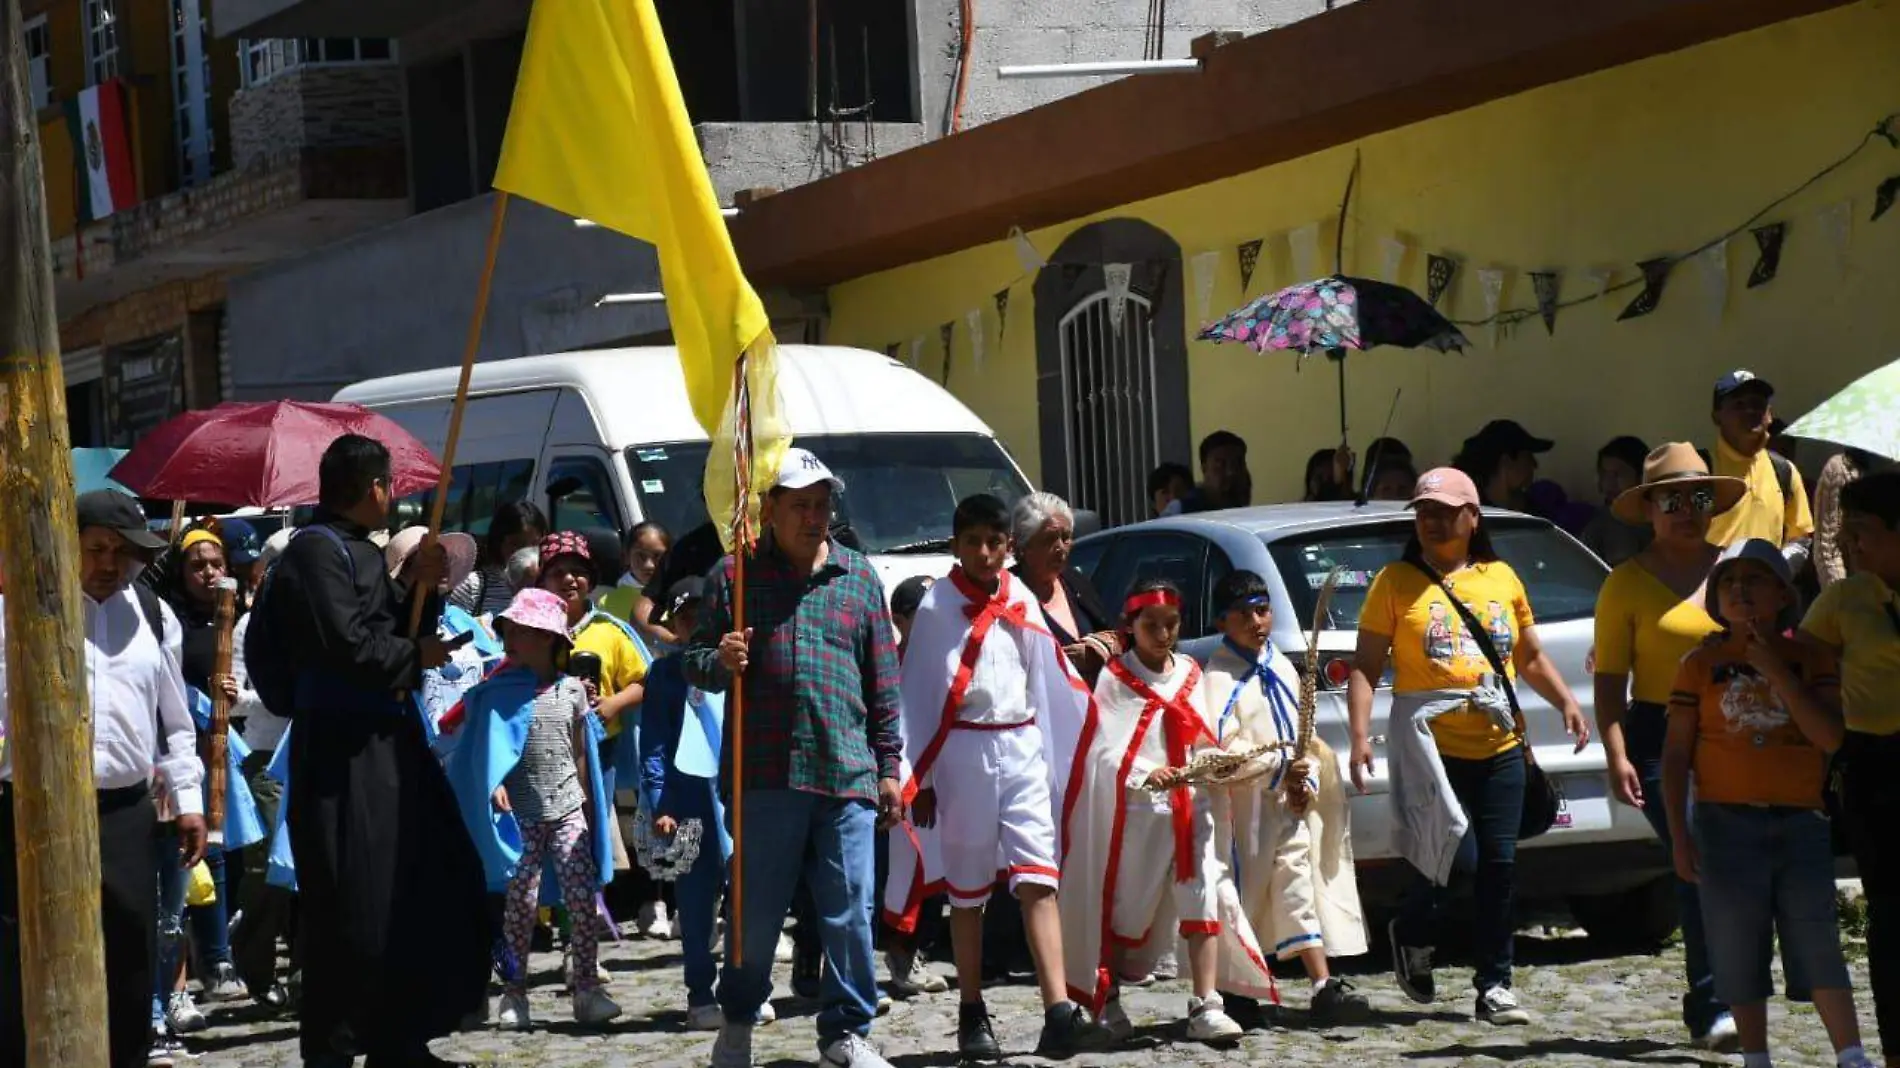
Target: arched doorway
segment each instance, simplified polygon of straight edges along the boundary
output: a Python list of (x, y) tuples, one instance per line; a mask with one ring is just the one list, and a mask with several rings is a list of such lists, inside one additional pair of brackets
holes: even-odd
[[(1035, 281), (1040, 452), (1043, 485), (1078, 507), (1097, 511), (1106, 526), (1147, 519), (1146, 478), (1155, 465), (1166, 460), (1190, 462), (1185, 341), (1179, 246), (1165, 232), (1138, 220), (1117, 219), (1091, 224), (1068, 237)], [(1131, 268), (1130, 291), (1117, 329), (1102, 264), (1127, 263)]]

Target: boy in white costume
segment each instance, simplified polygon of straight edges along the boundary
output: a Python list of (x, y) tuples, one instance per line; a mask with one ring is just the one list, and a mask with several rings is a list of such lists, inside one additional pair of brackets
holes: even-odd
[(1217, 805), (1221, 858), (1232, 858), (1242, 904), (1261, 941), (1279, 960), (1301, 959), (1314, 988), (1309, 1019), (1319, 1027), (1362, 1020), (1371, 1012), (1368, 1000), (1343, 979), (1331, 976), (1327, 956), (1355, 956), (1367, 952), (1366, 926), (1357, 889), (1346, 805), (1333, 752), (1316, 736), (1305, 759), (1294, 761), (1300, 683), (1289, 660), (1270, 643), (1273, 614), (1267, 582), (1251, 571), (1236, 570), (1223, 577), (1212, 595), (1223, 642), (1207, 660), (1206, 686), (1220, 744), (1234, 752), (1275, 745), (1222, 780), (1224, 806)]
[(1188, 1003), (1188, 1038), (1198, 1041), (1232, 1040), (1243, 1031), (1226, 1013), (1219, 989), (1250, 996), (1273, 998), (1272, 975), (1218, 856), (1212, 798), (1207, 792), (1183, 783), (1183, 770), (1197, 754), (1215, 745), (1212, 720), (1207, 716), (1199, 665), (1173, 650), (1180, 626), (1180, 593), (1167, 580), (1144, 580), (1124, 603), (1124, 622), (1132, 631), (1132, 650), (1110, 663), (1096, 686), (1095, 705), (1078, 752), (1065, 819), (1063, 938), (1072, 990), (1119, 1037), (1132, 1029), (1113, 976), (1143, 969), (1139, 958), (1173, 942), (1176, 932), (1164, 926), (1172, 916), (1187, 944), (1193, 994)]
[[(1017, 895), (1047, 1010), (1036, 1053), (1056, 1058), (1107, 1046), (1110, 1036), (1068, 997), (1055, 895), (1059, 880), (1055, 786), (1068, 771), (1085, 714), (1035, 601), (1004, 569), (1009, 549), (1007, 508), (994, 496), (980, 494), (960, 501), (953, 518), (953, 549), (959, 565), (925, 595), (911, 629), (901, 676), (906, 758), (914, 773), (906, 786), (926, 890), (940, 879), (952, 910), (950, 924), (960, 997), (958, 1048), (964, 1059), (993, 1059), (1002, 1056), (981, 994), (983, 907), (1000, 881)], [(887, 888), (887, 910), (900, 914), (921, 889), (894, 873)]]

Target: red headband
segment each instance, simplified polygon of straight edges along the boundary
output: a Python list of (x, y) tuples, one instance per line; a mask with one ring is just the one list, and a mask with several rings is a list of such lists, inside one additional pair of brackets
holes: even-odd
[(1172, 607), (1178, 609), (1181, 605), (1181, 597), (1171, 589), (1158, 588), (1131, 595), (1125, 600), (1123, 608), (1125, 618), (1132, 619), (1147, 607), (1160, 606)]

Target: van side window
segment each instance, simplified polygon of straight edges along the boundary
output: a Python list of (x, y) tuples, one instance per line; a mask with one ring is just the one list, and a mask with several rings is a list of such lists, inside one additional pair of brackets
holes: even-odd
[(554, 530), (579, 530), (603, 528), (617, 532), (623, 530), (608, 468), (595, 457), (570, 456), (555, 459), (549, 466), (544, 486), (550, 489), (569, 479), (579, 484), (551, 503), (550, 520)]
[[(485, 534), (497, 506), (502, 503), (527, 498), (533, 482), (534, 460), (526, 458), (457, 466), (453, 470), (443, 515), (442, 531), (467, 532), (478, 538)], [(392, 529), (427, 524), (435, 491), (431, 489), (396, 501), (392, 511)]]

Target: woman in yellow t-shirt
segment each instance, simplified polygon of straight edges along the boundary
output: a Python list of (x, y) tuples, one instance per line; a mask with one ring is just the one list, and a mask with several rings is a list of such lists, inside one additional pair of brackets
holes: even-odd
[[(1645, 549), (1613, 570), (1600, 591), (1595, 614), (1595, 708), (1613, 790), (1622, 803), (1642, 810), (1666, 850), (1671, 842), (1662, 794), (1661, 765), (1672, 688), (1680, 663), (1704, 638), (1720, 629), (1704, 606), (1704, 586), (1722, 550), (1707, 541), (1711, 519), (1735, 506), (1748, 489), (1741, 479), (1713, 477), (1692, 444), (1667, 443), (1648, 454), (1640, 483), (1616, 497), (1611, 511), (1621, 522), (1651, 526), (1655, 537)], [(1696, 884), (1676, 880), (1689, 990), (1683, 1000), (1683, 1019), (1695, 1045), (1727, 1054), (1739, 1048), (1734, 1019), (1716, 997)]]
[[(1417, 721), (1428, 720), (1437, 761), (1450, 794), (1433, 814), (1408, 811), (1394, 780), (1393, 806), (1400, 837), (1425, 840), (1425, 849), (1401, 849), (1420, 875), (1390, 930), (1397, 984), (1415, 1002), (1430, 1003), (1436, 995), (1431, 946), (1440, 911), (1449, 899), (1450, 874), (1475, 880), (1473, 943), (1477, 1019), (1497, 1025), (1523, 1025), (1531, 1020), (1511, 991), (1514, 858), (1526, 787), (1526, 763), (1483, 646), (1488, 640), (1511, 675), (1519, 675), (1558, 709), (1580, 750), (1588, 741), (1588, 725), (1554, 665), (1543, 652), (1525, 591), (1514, 571), (1498, 557), (1481, 525), (1478, 490), (1467, 474), (1442, 467), (1420, 477), (1411, 502), (1416, 528), (1401, 560), (1383, 569), (1375, 579), (1361, 611), (1356, 655), (1348, 692), (1352, 739), (1351, 774), (1361, 791), (1374, 761), (1369, 734), (1375, 681), (1390, 662), (1395, 673), (1391, 761), (1401, 767), (1398, 745), (1405, 743), (1407, 775), (1421, 771), (1412, 761)], [(1445, 871), (1427, 871), (1423, 865), (1429, 838), (1452, 834), (1461, 820), (1465, 828)], [(1486, 631), (1482, 639), (1472, 633), (1433, 575), (1437, 575)]]

